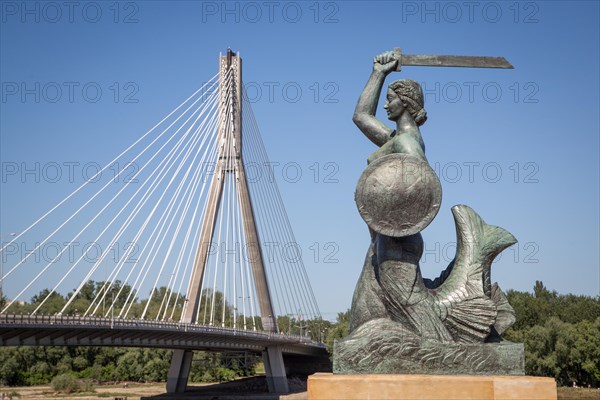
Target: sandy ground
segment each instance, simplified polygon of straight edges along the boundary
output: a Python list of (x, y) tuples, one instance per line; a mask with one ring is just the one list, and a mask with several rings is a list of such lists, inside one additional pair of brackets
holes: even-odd
[(23, 400), (35, 399), (96, 400), (102, 399), (121, 400), (175, 400), (180, 399), (191, 400), (196, 399), (201, 400), (205, 399), (216, 400), (236, 400), (240, 399), (257, 400), (303, 400), (307, 398), (305, 390), (301, 382), (290, 381), (290, 387), (295, 393), (285, 395), (269, 394), (266, 390), (266, 384), (263, 378), (250, 378), (222, 384), (193, 384), (189, 392), (182, 395), (165, 395), (165, 383), (151, 384), (122, 383), (117, 385), (96, 385), (94, 393), (66, 394), (54, 391), (50, 386), (20, 387), (0, 387), (0, 400), (3, 392), (5, 397), (12, 392), (16, 392), (18, 396), (13, 398)]
[[(83, 394), (63, 395), (52, 390), (51, 386), (21, 387), (0, 387), (0, 393), (7, 394), (14, 391), (19, 394), (18, 399), (25, 400), (31, 399), (100, 400), (108, 399), (113, 400), (117, 399), (128, 400), (174, 400), (178, 399), (187, 400), (197, 399), (202, 400), (208, 399), (213, 400), (307, 400), (307, 394), (302, 388), (296, 387), (297, 393), (282, 395), (260, 393), (261, 382), (252, 379), (218, 385), (211, 384), (207, 385), (194, 384), (193, 391), (184, 395), (170, 396), (165, 394), (165, 384), (135, 384), (129, 383), (125, 388), (124, 384), (114, 385), (102, 385), (96, 386), (96, 393)], [(600, 389), (565, 388), (561, 386), (558, 390), (558, 400), (600, 400)], [(254, 386), (255, 390), (245, 391), (249, 386)]]
[(13, 387), (9, 388), (5, 387), (1, 388), (0, 391), (5, 393), (16, 392), (19, 396), (18, 398), (23, 400), (28, 399), (64, 399), (75, 400), (84, 399), (88, 400), (105, 399), (112, 399), (115, 397), (127, 397), (128, 400), (138, 400), (142, 397), (153, 396), (164, 393), (165, 389), (164, 384), (127, 384), (127, 388), (121, 385), (99, 385), (95, 387), (95, 393), (66, 395), (53, 391), (50, 386), (18, 387)]

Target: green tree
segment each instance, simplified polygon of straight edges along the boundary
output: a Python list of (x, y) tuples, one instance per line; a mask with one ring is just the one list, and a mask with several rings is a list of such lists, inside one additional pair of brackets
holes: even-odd
[(525, 344), (525, 370), (526, 374), (554, 377), (560, 385), (572, 385), (574, 381), (579, 385), (596, 387), (600, 385), (600, 297), (569, 295), (560, 295), (546, 288), (539, 280), (534, 287), (533, 294), (514, 291), (507, 292), (509, 301), (515, 310), (517, 321), (504, 335), (506, 339)]
[(39, 293), (31, 298), (31, 304), (35, 310), (40, 304), (42, 304), (37, 313), (44, 314), (55, 314), (59, 312), (63, 308), (66, 303), (66, 301), (64, 297), (58, 293), (52, 292), (48, 289), (44, 289)]
[(345, 312), (338, 312), (337, 319), (335, 324), (329, 328), (327, 336), (327, 341), (326, 343), (328, 352), (332, 355), (333, 353), (333, 346), (335, 340), (345, 338), (349, 333), (350, 309)]
[(0, 355), (0, 384), (8, 386), (16, 386), (22, 383), (20, 372), (20, 367), (16, 358), (12, 352), (7, 351), (3, 351)]

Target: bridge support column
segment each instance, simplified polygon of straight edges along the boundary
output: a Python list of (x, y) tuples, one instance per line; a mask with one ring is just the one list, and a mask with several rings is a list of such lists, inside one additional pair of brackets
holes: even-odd
[(276, 393), (289, 393), (289, 389), (283, 358), (281, 346), (268, 346), (264, 352), (263, 350), (263, 360), (265, 368), (266, 376), (269, 392)]
[(166, 388), (167, 393), (182, 393), (186, 391), (187, 384), (192, 363), (193, 353), (191, 350), (187, 350), (175, 349), (173, 355), (170, 368), (168, 374)]

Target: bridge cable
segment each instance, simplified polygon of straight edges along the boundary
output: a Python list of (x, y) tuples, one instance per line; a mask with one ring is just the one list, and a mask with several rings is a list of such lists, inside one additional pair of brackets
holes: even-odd
[[(305, 305), (305, 310), (310, 312), (315, 316), (320, 317), (317, 304), (304, 267), (301, 258), (293, 270), (296, 282), (300, 282), (305, 289), (300, 292), (307, 294), (310, 299), (310, 301), (303, 295), (303, 302)], [(290, 223), (281, 198), (281, 195), (277, 187), (276, 180), (270, 186), (272, 199), (270, 200), (270, 204), (274, 204), (279, 211), (281, 216), (281, 222), (286, 226), (282, 229), (291, 240), (291, 243), (296, 243)], [(249, 104), (247, 104), (248, 114), (250, 120), (253, 128), (251, 132), (256, 133), (254, 136), (255, 140), (254, 145), (258, 144), (261, 158), (267, 162), (268, 160), (260, 134), (256, 122), (252, 108)]]
[[(174, 241), (172, 240), (167, 251), (167, 254), (161, 266), (158, 274), (154, 283), (151, 291), (150, 296), (142, 314), (142, 320), (146, 314), (151, 303), (152, 297), (153, 297), (161, 275), (163, 270), (166, 265), (166, 262), (172, 250), (173, 245)], [(178, 196), (184, 183), (183, 179), (177, 190), (176, 196)], [(169, 230), (174, 220), (170, 220), (166, 233)], [(190, 165), (186, 173), (186, 178), (189, 173), (193, 165)], [(188, 153), (185, 157), (186, 161), (190, 154)], [(181, 168), (179, 166), (177, 173)], [(175, 177), (173, 175), (173, 180)], [(176, 210), (175, 214), (178, 212)]]
[[(280, 312), (285, 310), (285, 314), (289, 314), (293, 310), (289, 307), (299, 303), (295, 292), (290, 282), (290, 276), (285, 266), (290, 263), (284, 252), (290, 243), (285, 241), (282, 236), (278, 225), (275, 203), (269, 199), (269, 189), (266, 187), (272, 187), (276, 180), (274, 170), (271, 170), (272, 178), (259, 181), (255, 186), (258, 212), (264, 216), (260, 220), (264, 222), (263, 230), (263, 234), (277, 246), (278, 250), (270, 253), (270, 257), (276, 256), (276, 259), (270, 259), (269, 265), (273, 279), (277, 278), (278, 284), (273, 285), (278, 302)], [(261, 160), (257, 154), (257, 149), (255, 143), (257, 134), (255, 127), (248, 122), (247, 130), (248, 134), (247, 138), (248, 142), (249, 155), (260, 162)], [(271, 165), (266, 158), (261, 165)], [(248, 104), (246, 109), (251, 110)], [(249, 116), (245, 120), (250, 121)], [(286, 291), (286, 281), (288, 289)]]
[[(197, 201), (193, 216), (192, 214), (189, 230), (191, 231), (195, 222), (196, 224), (195, 233), (191, 240), (186, 239), (186, 245), (189, 244), (189, 248), (187, 258), (184, 264), (185, 265), (185, 269), (180, 279), (177, 293), (181, 293), (183, 284), (190, 268), (194, 263), (193, 257), (195, 253), (194, 244), (198, 243), (200, 239), (202, 224), (195, 221), (202, 221), (205, 210), (200, 208), (202, 195), (204, 192), (208, 179), (204, 178), (200, 194)], [(207, 160), (216, 160), (217, 149), (216, 140), (212, 140), (216, 135), (217, 131), (216, 126), (217, 117), (210, 128), (210, 131), (214, 133), (211, 139), (211, 149)], [(188, 302), (184, 295), (182, 310), (182, 316), (188, 303)], [(202, 165), (215, 165), (217, 161), (204, 161)], [(170, 319), (173, 319), (176, 307), (176, 302), (171, 313)], [(183, 256), (180, 261), (183, 262)]]
[[(258, 214), (263, 216), (260, 219), (263, 224), (262, 232), (264, 237), (263, 243), (275, 245), (273, 250), (269, 252), (269, 268), (273, 282), (272, 286), (275, 293), (275, 297), (278, 304), (279, 312), (289, 313), (289, 305), (295, 302), (289, 297), (294, 295), (291, 290), (285, 290), (286, 285), (285, 282), (287, 277), (281, 272), (286, 262), (284, 254), (284, 246), (288, 244), (282, 241), (275, 225), (272, 205), (266, 197), (266, 186), (276, 179), (272, 170), (273, 176), (269, 179), (265, 179), (256, 183), (255, 188), (255, 202)], [(254, 152), (252, 140), (253, 140), (253, 127), (249, 125), (247, 130), (248, 136), (248, 154), (252, 157)], [(267, 162), (262, 165), (270, 165)]]
[[(115, 216), (93, 242), (96, 243), (126, 208), (140, 191), (141, 191), (158, 169), (157, 167), (149, 177), (131, 197), (129, 200)], [(95, 264), (95, 265), (81, 283), (79, 287), (75, 291), (67, 303), (60, 312), (62, 314), (79, 293), (82, 288), (100, 264), (108, 254), (106, 251), (101, 257)], [(144, 196), (136, 206), (126, 222), (121, 228), (107, 247), (110, 248), (116, 243), (121, 234), (137, 214), (141, 208), (140, 204), (143, 204)], [(38, 306), (32, 314), (35, 314), (51, 295), (58, 287), (69, 275), (83, 258), (83, 254), (71, 267), (69, 270), (47, 296)], [(137, 176), (144, 169), (140, 169), (136, 175)], [(125, 187), (116, 195), (118, 196), (125, 188)], [(143, 195), (148, 197), (148, 192)], [(129, 246), (128, 251), (133, 247)], [(123, 260), (127, 259), (124, 255)], [(176, 146), (172, 151), (176, 150)], [(182, 138), (178, 143), (181, 143)], [(153, 185), (157, 183), (156, 180)]]
[[(49, 269), (49, 267), (55, 263), (69, 247), (65, 246), (34, 278), (34, 279), (30, 281), (4, 309), (2, 312), (4, 312), (30, 287)], [(116, 199), (128, 186), (124, 186), (97, 214), (88, 222), (70, 242), (71, 243), (75, 242), (79, 237)], [(168, 142), (172, 140), (174, 136), (171, 136), (169, 139), (141, 169), (137, 171), (133, 178), (134, 179), (144, 170), (149, 163), (162, 149)], [(4, 276), (7, 276), (26, 260), (32, 253), (30, 253), (10, 271)], [(80, 210), (88, 204), (103, 190), (97, 193), (82, 206), (79, 210)], [(73, 215), (54, 232), (56, 232), (66, 224), (77, 212)], [(109, 181), (103, 188), (103, 189), (110, 185), (111, 181)], [(42, 242), (43, 243), (49, 239), (54, 233), (53, 233)], [(80, 258), (79, 261), (85, 256), (85, 252)], [(109, 228), (107, 226), (101, 235)], [(52, 292), (45, 298), (48, 299)], [(69, 272), (72, 271), (76, 263)], [(111, 223), (116, 219), (116, 216)]]
[[(161, 168), (157, 178), (152, 183), (149, 190), (142, 197), (125, 223), (121, 228), (114, 240), (117, 240), (131, 223), (135, 217), (150, 198), (150, 197), (167, 175), (168, 171), (175, 165), (175, 160), (184, 152), (177, 152), (186, 137), (187, 138), (191, 130), (191, 127), (170, 151), (153, 172), (144, 182), (138, 190), (136, 194), (149, 182), (151, 177)], [(103, 302), (110, 287), (112, 287), (118, 273), (128, 258), (123, 257), (113, 270), (110, 277), (110, 283), (105, 281), (100, 291), (86, 312), (86, 316), (98, 299), (97, 306), (92, 313), (96, 314), (100, 302)], [(134, 239), (134, 243), (136, 243), (148, 222), (153, 215), (157, 208), (159, 203), (157, 202), (154, 207), (143, 226), (138, 232)], [(92, 269), (86, 278), (87, 280), (100, 264), (102, 258)], [(197, 109), (202, 112), (206, 111), (206, 107)], [(186, 146), (194, 139), (191, 135), (190, 140)], [(192, 114), (185, 124), (192, 118), (194, 114)], [(184, 125), (177, 130), (180, 131)], [(203, 114), (200, 113), (197, 119)]]
[[(110, 181), (105, 185), (76, 211), (54, 231), (42, 241), (35, 246), (33, 250), (24, 257), (11, 269), (2, 277), (3, 279), (12, 274), (12, 272), (21, 265), (54, 235), (78, 214), (83, 209), (89, 204), (113, 182)], [(56, 206), (23, 232), (11, 240), (3, 249), (34, 226), (56, 208), (86, 185), (89, 181), (93, 181), (98, 174), (96, 174), (79, 188), (68, 196)], [(159, 135), (136, 156), (130, 163), (134, 162), (149, 148), (176, 122), (182, 117), (180, 116)], [(199, 98), (183, 112), (185, 113), (199, 101)], [(126, 169), (122, 169), (115, 177), (114, 180), (121, 175)], [(139, 142), (142, 139), (138, 139), (135, 143), (128, 148), (129, 149)], [(108, 164), (104, 169), (105, 169), (112, 164)], [(144, 136), (148, 134), (149, 130)]]
[(173, 110), (159, 122), (155, 125), (115, 158), (108, 163), (91, 178), (87, 180), (78, 188), (54, 206), (23, 231), (17, 235), (0, 249), (0, 253), (35, 226), (65, 202), (98, 176), (102, 174), (107, 169), (154, 130), (180, 108), (205, 88), (219, 74), (217, 73), (199, 89)]

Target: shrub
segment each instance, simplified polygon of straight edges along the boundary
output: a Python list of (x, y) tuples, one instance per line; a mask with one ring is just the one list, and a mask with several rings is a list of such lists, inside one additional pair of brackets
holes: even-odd
[(200, 379), (201, 382), (210, 383), (210, 382), (214, 382), (215, 380), (211, 373), (208, 370), (204, 372), (204, 373)]
[(215, 374), (215, 378), (216, 378), (218, 382), (230, 381), (235, 379), (238, 375), (233, 371), (229, 369), (220, 367), (216, 369)]
[(80, 391), (83, 392), (89, 393), (90, 392), (95, 392), (95, 389), (93, 384), (91, 380), (89, 379), (85, 379), (80, 381)]
[(16, 399), (21, 397), (21, 395), (17, 392), (13, 390), (13, 391), (8, 392), (7, 395), (8, 399), (13, 400), (11, 399)]
[(98, 381), (102, 380), (102, 367), (98, 365), (94, 365), (86, 368), (83, 370), (76, 374), (80, 378), (98, 380)]
[(78, 380), (74, 375), (70, 374), (62, 374), (57, 376), (52, 380), (51, 385), (54, 390), (63, 392), (67, 393), (86, 392), (93, 392), (94, 390), (93, 386), (90, 380)]
[(22, 381), (21, 377), (19, 373), (19, 365), (15, 358), (9, 358), (5, 360), (0, 359), (0, 385), (14, 386), (18, 385)]

